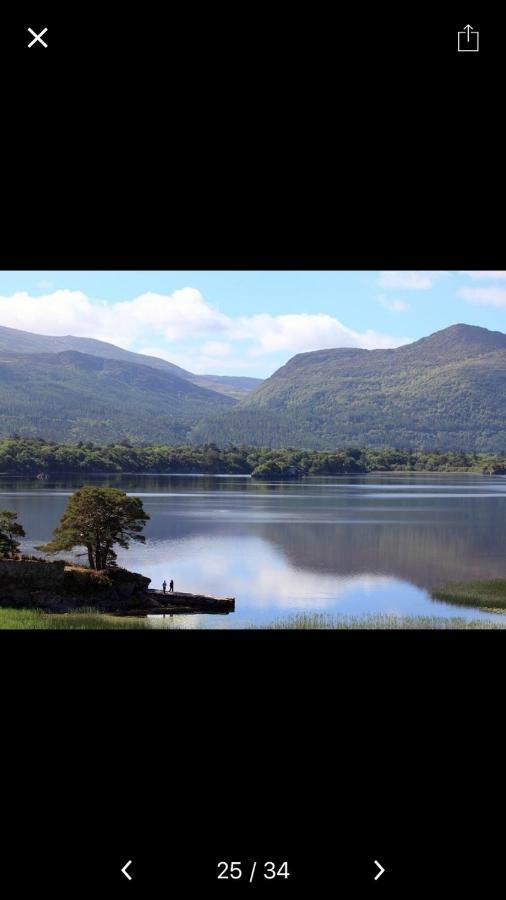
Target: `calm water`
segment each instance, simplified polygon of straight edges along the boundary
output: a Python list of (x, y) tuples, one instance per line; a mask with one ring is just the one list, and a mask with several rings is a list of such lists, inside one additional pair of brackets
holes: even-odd
[[(116, 486), (141, 497), (151, 520), (146, 529), (146, 543), (118, 553), (118, 563), (152, 578), (152, 588), (173, 577), (177, 590), (236, 597), (236, 612), (228, 616), (192, 616), (179, 619), (183, 627), (241, 627), (265, 624), (300, 611), (361, 615), (367, 613), (495, 618), (482, 612), (431, 601), (430, 589), (447, 581), (506, 577), (506, 477), (403, 475), (315, 478), (293, 483), (259, 483), (245, 477), (145, 476), (86, 477), (85, 482)], [(22, 550), (32, 553), (34, 546), (49, 539), (71, 494), (84, 480), (41, 482), (0, 477), (0, 507), (16, 510), (28, 536)]]

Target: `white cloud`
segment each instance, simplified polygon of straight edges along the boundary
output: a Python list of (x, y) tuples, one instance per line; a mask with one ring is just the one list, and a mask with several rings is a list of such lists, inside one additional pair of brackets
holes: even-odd
[[(46, 335), (74, 335), (94, 338), (163, 358), (200, 373), (221, 370), (253, 374), (259, 358), (273, 356), (272, 363), (266, 361), (266, 367), (280, 365), (279, 354), (287, 358), (295, 353), (334, 347), (389, 348), (411, 342), (411, 338), (394, 336), (370, 330), (360, 332), (349, 328), (336, 318), (328, 314), (308, 313), (277, 315), (266, 313), (245, 317), (229, 317), (210, 305), (197, 289), (186, 287), (167, 295), (149, 292), (129, 300), (110, 303), (91, 299), (80, 291), (58, 290), (35, 298), (23, 291), (9, 296), (0, 296), (0, 324)], [(401, 301), (394, 301), (398, 312)]]
[(259, 356), (283, 351), (293, 353), (338, 347), (359, 347), (368, 349), (393, 347), (410, 342), (412, 338), (398, 338), (372, 331), (358, 332), (347, 327), (337, 319), (326, 314), (294, 314), (274, 316), (265, 313), (247, 318), (241, 318), (231, 329), (232, 336), (253, 341), (249, 351), (250, 355)]
[(461, 288), (458, 292), (459, 296), (474, 304), (481, 305), (488, 305), (501, 308), (506, 306), (506, 288), (494, 286), (489, 287), (473, 288)]
[(62, 335), (69, 334), (98, 337), (98, 333), (108, 329), (113, 333), (111, 309), (106, 303), (93, 305), (87, 296), (80, 291), (58, 290), (50, 294), (33, 297), (26, 292), (18, 292), (8, 297), (0, 295), (0, 324), (11, 327), (43, 334)]
[(232, 346), (228, 343), (221, 341), (207, 341), (201, 349), (202, 353), (209, 356), (218, 358), (230, 355), (232, 351)]
[(198, 290), (186, 287), (175, 291), (170, 296), (149, 292), (131, 300), (113, 304), (117, 315), (130, 324), (142, 329), (150, 326), (162, 331), (168, 340), (177, 340), (191, 335), (195, 337), (224, 332), (228, 326), (229, 319), (206, 302)]
[[(179, 344), (170, 349), (153, 346), (144, 346), (138, 351), (148, 355), (164, 359), (184, 369), (190, 370), (197, 374), (226, 374), (235, 375), (239, 374), (257, 376), (258, 361), (254, 359), (249, 359), (237, 351), (221, 357), (203, 352), (206, 345), (183, 346)], [(265, 375), (272, 373), (266, 370)]]
[(87, 336), (114, 343), (128, 349), (144, 334), (154, 332), (170, 341), (179, 340), (187, 336), (200, 337), (222, 332), (228, 327), (229, 319), (206, 303), (199, 291), (192, 288), (184, 288), (169, 295), (146, 293), (131, 300), (112, 303), (93, 301), (80, 291), (60, 290), (37, 297), (31, 297), (25, 292), (19, 292), (9, 297), (0, 297), (0, 324), (42, 334)]
[(380, 296), (378, 299), (380, 304), (384, 306), (387, 309), (392, 312), (404, 312), (410, 308), (410, 304), (402, 300), (398, 299), (390, 299), (385, 296)]
[(382, 271), (378, 277), (377, 284), (384, 289), (422, 290), (432, 288), (434, 281), (448, 274), (443, 271)]
[(486, 270), (482, 271), (477, 270), (473, 271), (463, 271), (459, 274), (468, 275), (471, 279), (476, 280), (495, 280), (506, 279), (506, 270)]

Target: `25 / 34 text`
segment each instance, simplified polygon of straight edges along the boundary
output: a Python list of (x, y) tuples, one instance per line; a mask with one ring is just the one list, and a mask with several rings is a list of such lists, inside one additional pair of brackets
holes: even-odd
[(221, 880), (237, 880), (241, 879), (249, 881), (250, 884), (256, 879), (262, 878), (267, 880), (271, 880), (281, 878), (286, 879), (290, 877), (290, 874), (287, 861), (280, 862), (268, 861), (253, 861), (244, 862), (238, 861), (220, 861), (217, 865), (217, 878)]

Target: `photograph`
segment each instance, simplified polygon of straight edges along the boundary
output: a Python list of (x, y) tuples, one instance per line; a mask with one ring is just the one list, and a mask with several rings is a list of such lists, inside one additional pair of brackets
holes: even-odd
[(506, 627), (506, 271), (196, 271), (26, 271), (0, 272), (0, 629), (283, 630), (500, 629)]
[(25, 9), (2, 10), (2, 202), (0, 254), (0, 668), (3, 778), (0, 835), (0, 887), (6, 900), (50, 894), (51, 900), (154, 898), (356, 900), (363, 897), (500, 897), (506, 869), (502, 828), (494, 826), (506, 804), (502, 772), (506, 599), (506, 268), (502, 218), (506, 178), (500, 125), (504, 103), (504, 30), (498, 5), (469, 20), (417, 7), (312, 9), (173, 5), (110, 8)]

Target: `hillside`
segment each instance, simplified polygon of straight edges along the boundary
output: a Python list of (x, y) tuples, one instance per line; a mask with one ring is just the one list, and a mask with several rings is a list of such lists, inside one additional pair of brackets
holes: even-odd
[(347, 445), (476, 451), (503, 451), (506, 445), (506, 335), (475, 326), (455, 325), (410, 344), (391, 350), (334, 349), (299, 354), (291, 359), (237, 406), (224, 414), (197, 425), (192, 432), (192, 440), (244, 443), (277, 447), (290, 446), (324, 449)]
[(135, 441), (186, 441), (190, 427), (203, 417), (228, 408), (235, 403), (231, 398), (196, 385), (169, 371), (69, 350), (62, 352), (38, 353), (16, 353), (0, 351), (0, 436), (4, 437), (16, 432), (23, 436), (36, 436), (59, 441), (76, 442), (80, 440), (113, 441), (124, 439)]
[(209, 375), (197, 375), (163, 359), (126, 350), (109, 343), (89, 338), (69, 335), (63, 336), (54, 336), (40, 335), (6, 327), (0, 325), (0, 352), (25, 354), (32, 353), (61, 353), (67, 351), (75, 351), (89, 355), (141, 365), (171, 373), (200, 386), (236, 398), (241, 398), (258, 387), (262, 383), (262, 379), (229, 376)]
[(128, 439), (134, 442), (245, 444), (259, 446), (329, 449), (349, 446), (410, 448), (423, 451), (432, 449), (503, 453), (506, 446), (506, 334), (472, 326), (455, 325), (415, 342), (392, 350), (332, 349), (303, 353), (292, 358), (266, 381), (232, 376), (195, 375), (163, 360), (132, 353), (103, 342), (85, 338), (42, 336), (0, 327), (0, 438), (15, 434), (65, 442), (92, 441), (106, 443)]
[(236, 399), (242, 399), (255, 390), (263, 383), (262, 379), (250, 377), (238, 376), (193, 375), (191, 380), (198, 385), (227, 395)]

